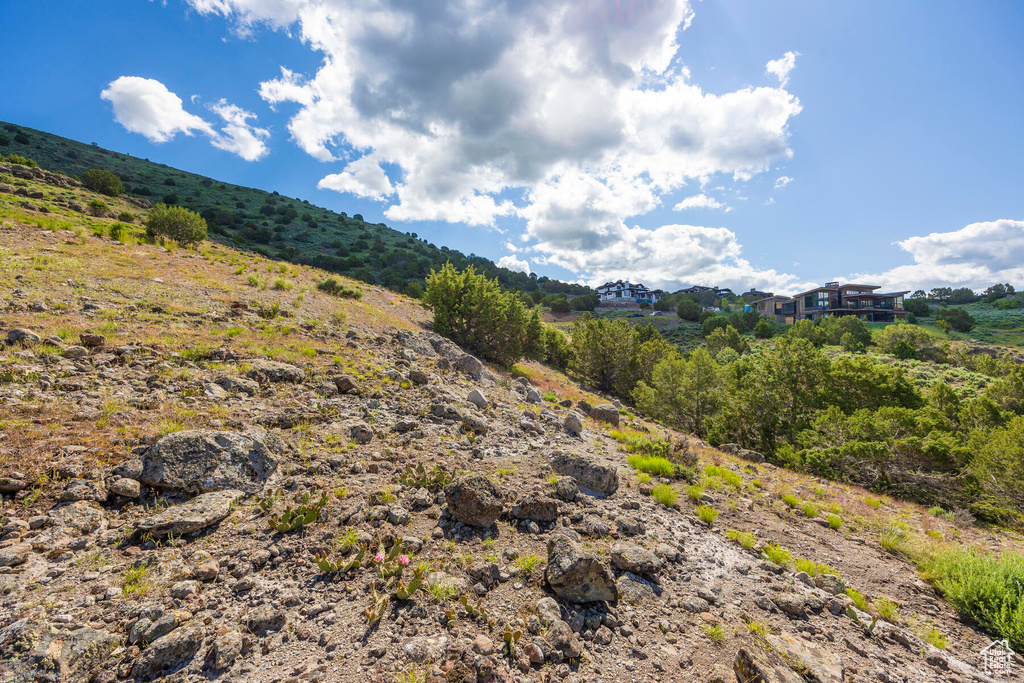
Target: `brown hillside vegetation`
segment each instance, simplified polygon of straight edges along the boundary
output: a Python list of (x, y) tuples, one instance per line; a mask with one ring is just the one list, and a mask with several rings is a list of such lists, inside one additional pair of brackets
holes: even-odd
[[(0, 307), (0, 460), (0, 681), (711, 681), (985, 681), (979, 654), (993, 637), (965, 620), (918, 573), (914, 560), (931, 550), (962, 544), (994, 553), (1022, 548), (1020, 537), (841, 485), (722, 452), (609, 403), (545, 365), (526, 362), (509, 371), (487, 366), (427, 329), (430, 317), (417, 300), (343, 279), (348, 297), (317, 288), (329, 274), (204, 242), (193, 250), (140, 242), (146, 209), (107, 197), (104, 212), (86, 208), (98, 197), (66, 179), (0, 166)], [(132, 213), (131, 225), (112, 217)]]

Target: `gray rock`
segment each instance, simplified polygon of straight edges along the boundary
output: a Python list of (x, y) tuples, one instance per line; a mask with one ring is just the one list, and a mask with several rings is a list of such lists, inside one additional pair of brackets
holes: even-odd
[(555, 487), (555, 495), (560, 499), (567, 502), (574, 502), (579, 493), (579, 489), (574, 479), (568, 476), (558, 477)]
[(180, 581), (172, 585), (170, 592), (172, 597), (176, 599), (186, 599), (198, 593), (199, 591), (199, 585), (198, 581), (192, 580), (187, 580), (183, 581)]
[(558, 474), (572, 477), (580, 488), (589, 490), (596, 493), (606, 495), (614, 493), (618, 489), (619, 479), (616, 470), (612, 467), (601, 465), (581, 455), (556, 451), (549, 456), (550, 461), (553, 471)]
[(536, 611), (542, 625), (547, 626), (557, 621), (561, 620), (561, 611), (557, 602), (548, 596), (539, 600), (536, 604)]
[(559, 652), (562, 658), (577, 659), (582, 652), (581, 645), (570, 626), (563, 620), (555, 620), (544, 635), (544, 641), (549, 660), (554, 652)]
[(351, 437), (361, 444), (369, 443), (374, 438), (374, 432), (370, 426), (363, 422), (357, 422), (349, 426), (349, 432)]
[(779, 653), (786, 662), (806, 674), (809, 679), (824, 683), (842, 683), (846, 680), (842, 658), (823, 649), (820, 645), (788, 633), (768, 634), (767, 639), (773, 650)]
[(606, 403), (593, 407), (590, 411), (590, 417), (610, 424), (617, 427), (619, 423), (619, 411), (613, 404)]
[(260, 383), (297, 383), (303, 381), (304, 373), (302, 369), (290, 364), (277, 361), (265, 360), (255, 360), (250, 363), (250, 370), (246, 373), (247, 377)]
[(434, 637), (422, 637), (414, 638), (406, 642), (402, 647), (403, 652), (407, 658), (415, 662), (421, 663), (442, 661), (447, 650), (449, 639), (445, 634)]
[(616, 597), (615, 581), (610, 571), (596, 555), (588, 552), (580, 545), (564, 534), (557, 533), (549, 539), (547, 546), (548, 559), (545, 574), (546, 579), (553, 592), (561, 599), (575, 602), (614, 601)]
[(141, 494), (141, 486), (139, 482), (133, 479), (122, 477), (115, 480), (108, 485), (108, 491), (115, 495), (133, 499), (138, 498)]
[(132, 668), (131, 674), (134, 678), (149, 681), (178, 671), (190, 663), (202, 643), (203, 633), (198, 627), (176, 630), (150, 644), (143, 652)]
[(564, 427), (570, 434), (578, 436), (583, 433), (583, 416), (575, 411), (570, 411), (567, 415), (564, 421)]
[(70, 479), (60, 497), (60, 502), (90, 501), (103, 502), (107, 499), (107, 490), (98, 482), (82, 479)]
[(20, 543), (0, 548), (0, 567), (13, 567), (25, 563), (32, 551), (32, 546), (27, 543)]
[(276, 631), (281, 629), (287, 624), (287, 613), (282, 609), (276, 608), (269, 604), (265, 604), (258, 607), (244, 617), (244, 622), (251, 632), (258, 634), (263, 634), (269, 631)]
[(84, 333), (80, 335), (80, 341), (82, 346), (89, 348), (99, 348), (105, 346), (107, 339), (104, 335), (98, 334), (90, 334)]
[(803, 683), (804, 679), (791, 670), (778, 654), (770, 650), (753, 647), (743, 647), (738, 652), (734, 661), (733, 669), (738, 681), (758, 681), (764, 683)]
[(248, 494), (256, 493), (275, 471), (278, 463), (276, 452), (282, 449), (283, 445), (279, 438), (269, 432), (247, 433), (207, 430), (187, 430), (167, 435), (147, 450), (143, 457), (143, 469), (139, 480), (143, 483), (160, 488), (194, 492), (205, 492), (226, 489), (236, 489)]
[(86, 501), (78, 501), (55, 508), (50, 514), (57, 526), (69, 528), (81, 535), (88, 535), (106, 528), (102, 510), (94, 502)]
[(469, 375), (478, 380), (483, 370), (483, 364), (476, 358), (469, 354), (463, 354), (453, 361), (455, 369)]
[(355, 393), (359, 393), (360, 387), (356, 379), (348, 375), (342, 375), (335, 378), (335, 384), (339, 393), (345, 394), (350, 392)]
[(254, 396), (260, 394), (260, 388), (258, 382), (250, 379), (225, 375), (221, 375), (214, 380), (214, 383), (230, 393), (243, 393), (250, 396)]
[(627, 515), (623, 515), (615, 518), (615, 523), (620, 534), (630, 536), (642, 535), (647, 531), (642, 521), (632, 516)]
[(222, 400), (228, 398), (229, 394), (226, 390), (216, 383), (206, 383), (203, 388), (204, 397), (213, 400)]
[(75, 359), (87, 356), (89, 352), (86, 347), (78, 345), (74, 345), (66, 348), (61, 352), (62, 357), (69, 359)]
[(429, 383), (429, 375), (422, 370), (413, 368), (409, 371), (408, 375), (410, 380), (415, 384), (420, 385), (424, 385)]
[(650, 575), (655, 574), (662, 568), (663, 562), (654, 552), (643, 547), (618, 543), (611, 548), (611, 563), (617, 570)]
[(41, 341), (41, 337), (33, 331), (23, 328), (15, 328), (8, 331), (7, 336), (7, 342), (11, 344), (18, 343), (36, 343)]
[(22, 477), (8, 476), (0, 477), (0, 493), (14, 493), (22, 490), (28, 487), (32, 483), (29, 479)]
[(469, 411), (465, 411), (462, 417), (462, 427), (464, 431), (477, 434), (486, 434), (489, 430), (489, 426), (487, 422), (484, 418)]
[(503, 502), (500, 492), (491, 480), (479, 474), (471, 474), (450, 483), (445, 489), (445, 496), (450, 514), (456, 519), (466, 525), (485, 528), (491, 526), (503, 510)]
[(527, 389), (526, 396), (526, 401), (529, 403), (535, 403), (537, 404), (542, 403), (543, 399), (542, 396), (538, 390), (532, 387)]
[(226, 490), (202, 494), (185, 503), (172, 506), (137, 522), (136, 526), (139, 531), (157, 536), (172, 534), (178, 535), (193, 532), (220, 522), (230, 514), (232, 503), (244, 495), (242, 491), (234, 490)]
[(232, 667), (241, 653), (242, 645), (242, 635), (237, 631), (232, 630), (217, 637), (214, 643), (214, 651), (213, 668), (217, 671), (224, 671)]
[(655, 584), (631, 572), (626, 572), (616, 580), (616, 589), (620, 599), (632, 604), (641, 603), (661, 595), (663, 590)]
[(3, 671), (5, 681), (90, 681), (109, 660), (109, 654), (118, 644), (120, 636), (104, 630), (85, 627), (72, 630), (59, 630), (51, 625), (24, 618), (12, 623), (0, 630), (0, 671)]
[(846, 585), (839, 577), (832, 574), (824, 574), (813, 578), (815, 586), (833, 595), (843, 595), (846, 591)]
[(488, 401), (484, 394), (478, 389), (474, 389), (467, 395), (467, 400), (471, 403), (482, 409), (486, 408), (488, 404)]
[(533, 493), (529, 493), (517, 500), (511, 510), (513, 516), (519, 519), (531, 520), (540, 523), (549, 523), (555, 521), (558, 515), (558, 504), (554, 499)]

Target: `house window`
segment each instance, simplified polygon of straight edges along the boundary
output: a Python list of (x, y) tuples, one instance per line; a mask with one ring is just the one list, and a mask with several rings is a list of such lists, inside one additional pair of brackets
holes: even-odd
[(829, 309), (829, 296), (828, 292), (818, 292), (818, 307), (824, 309)]
[(815, 298), (813, 294), (805, 295), (804, 305), (805, 309), (812, 309), (816, 306), (815, 302)]

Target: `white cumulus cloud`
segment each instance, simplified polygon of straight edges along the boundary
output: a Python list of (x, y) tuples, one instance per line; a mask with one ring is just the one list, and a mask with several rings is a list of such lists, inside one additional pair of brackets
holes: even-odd
[(508, 255), (501, 257), (497, 262), (497, 266), (529, 274), (530, 270), (528, 260), (520, 259), (513, 255)]
[(718, 209), (723, 208), (728, 211), (731, 208), (713, 198), (702, 193), (700, 194), (691, 196), (684, 199), (678, 203), (672, 208), (676, 211), (680, 211), (692, 208), (701, 208)]
[[(319, 68), (304, 74), (282, 64), (280, 74), (259, 84), (260, 95), (271, 107), (296, 106), (288, 125), (293, 142), (313, 157), (324, 162), (347, 161), (345, 168), (322, 179), (320, 186), (387, 201), (384, 215), (391, 221), (445, 221), (492, 227), (503, 216), (526, 220), (525, 248), (537, 255), (533, 262), (571, 264), (575, 273), (618, 272), (627, 277), (642, 246), (662, 242), (671, 231), (626, 226), (626, 219), (648, 213), (691, 180), (705, 181), (718, 174), (739, 183), (770, 169), (773, 163), (790, 157), (788, 124), (802, 109), (783, 81), (792, 66), (780, 66), (780, 85), (711, 93), (692, 81), (690, 72), (679, 64), (679, 44), (695, 15), (690, 0), (622, 4), (603, 0), (523, 0), (516, 2), (407, 3), (394, 0), (355, 2), (344, 0), (186, 0), (198, 13), (224, 16), (238, 31), (254, 36), (262, 27), (286, 31), (321, 56)], [(690, 275), (666, 262), (650, 270), (665, 281), (687, 281)], [(746, 268), (733, 257), (722, 254), (734, 270)], [(789, 276), (768, 273), (753, 285)], [(382, 163), (393, 169), (390, 181), (378, 170)]]
[(966, 287), (981, 289), (998, 282), (1024, 285), (1024, 220), (999, 219), (994, 221), (973, 223), (958, 230), (911, 237), (895, 244), (910, 254), (915, 263), (896, 267), (883, 273), (854, 275), (851, 279), (859, 279), (894, 289), (928, 289), (939, 286)]
[(394, 189), (388, 177), (377, 161), (370, 156), (364, 156), (347, 165), (344, 171), (339, 174), (332, 174), (325, 177), (318, 183), (318, 188), (335, 190), (341, 192), (348, 192), (358, 196), (377, 200), (381, 200), (393, 194)]
[(112, 104), (115, 120), (130, 132), (141, 134), (155, 144), (171, 141), (179, 133), (191, 136), (195, 130), (208, 136), (213, 146), (232, 153), (248, 161), (256, 161), (268, 153), (264, 140), (269, 137), (269, 131), (249, 125), (249, 119), (255, 119), (256, 115), (222, 99), (210, 106), (211, 110), (221, 118), (224, 124), (219, 130), (206, 120), (185, 110), (181, 99), (158, 80), (134, 76), (121, 76), (110, 83), (99, 95)]
[(786, 176), (780, 176), (775, 182), (774, 189), (780, 189), (784, 188), (794, 180), (793, 178)]
[(790, 72), (795, 68), (796, 59), (800, 54), (799, 52), (789, 51), (781, 58), (769, 61), (766, 66), (766, 73), (774, 76), (779, 80), (780, 87), (784, 88), (788, 85)]

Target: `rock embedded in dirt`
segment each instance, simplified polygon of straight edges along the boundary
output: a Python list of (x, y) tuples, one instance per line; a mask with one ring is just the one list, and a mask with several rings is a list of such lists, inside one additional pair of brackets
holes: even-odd
[(32, 551), (32, 546), (27, 543), (20, 543), (0, 548), (0, 567), (12, 567), (20, 565), (26, 562)]
[(143, 468), (139, 480), (154, 487), (191, 492), (206, 492), (227, 489), (236, 489), (248, 494), (257, 493), (276, 470), (278, 462), (277, 453), (284, 447), (279, 438), (268, 432), (245, 433), (209, 430), (187, 430), (167, 435), (147, 450), (142, 459)]
[(662, 560), (653, 552), (643, 547), (627, 544), (618, 543), (611, 548), (611, 563), (617, 569), (634, 573), (652, 575), (657, 573), (663, 566)]
[(558, 502), (551, 498), (531, 492), (518, 499), (511, 509), (512, 515), (518, 519), (525, 520), (531, 520), (538, 523), (549, 523), (555, 521), (558, 515)]
[(60, 498), (60, 502), (90, 501), (105, 502), (107, 498), (107, 490), (98, 482), (76, 478), (68, 481)]
[(589, 415), (593, 418), (610, 424), (617, 427), (619, 423), (619, 411), (613, 404), (606, 403), (595, 406), (591, 409)]
[(735, 658), (733, 667), (738, 681), (757, 681), (761, 683), (803, 683), (804, 679), (791, 670), (779, 655), (770, 650), (763, 649), (755, 645), (740, 648)]
[(88, 334), (84, 333), (80, 335), (81, 345), (88, 348), (97, 348), (105, 346), (107, 340), (105, 336), (100, 334)]
[(374, 438), (374, 432), (370, 426), (363, 422), (357, 422), (349, 426), (349, 433), (351, 437), (361, 444), (367, 444)]
[(484, 394), (478, 389), (472, 389), (467, 396), (467, 401), (481, 409), (487, 408), (488, 401)]
[(226, 518), (230, 513), (232, 503), (245, 494), (240, 490), (224, 490), (199, 495), (187, 502), (172, 506), (136, 522), (136, 528), (141, 532), (159, 536), (170, 534), (179, 535), (194, 532), (217, 523)]
[(610, 495), (617, 490), (619, 482), (618, 474), (614, 468), (596, 463), (587, 457), (581, 455), (559, 451), (554, 451), (549, 457), (552, 468), (557, 474), (572, 477), (580, 488), (604, 495)]
[(542, 403), (543, 399), (540, 393), (537, 389), (531, 387), (527, 389), (526, 396), (526, 401), (529, 403), (533, 403), (538, 404)]
[(536, 606), (537, 615), (542, 625), (547, 626), (557, 621), (561, 620), (561, 609), (557, 602), (548, 596), (537, 601)]
[(85, 346), (73, 345), (62, 350), (61, 356), (68, 359), (76, 359), (88, 356), (89, 352)]
[(572, 629), (565, 621), (555, 620), (544, 635), (545, 648), (549, 661), (555, 652), (559, 653), (559, 661), (566, 658), (575, 659), (579, 657), (582, 652), (582, 648)]
[(479, 379), (483, 370), (483, 366), (481, 362), (472, 355), (464, 353), (454, 360), (454, 367), (459, 371), (469, 375), (475, 379)]
[(479, 474), (471, 474), (451, 482), (444, 490), (449, 512), (455, 519), (466, 525), (483, 528), (490, 527), (502, 512), (504, 507), (501, 494), (496, 485), (488, 478)]
[(580, 545), (563, 533), (557, 533), (549, 539), (547, 546), (547, 564), (545, 572), (546, 579), (553, 592), (561, 599), (576, 602), (614, 601), (616, 597), (616, 589), (613, 575), (596, 554), (589, 553)]
[(245, 378), (226, 375), (222, 375), (214, 379), (214, 383), (229, 393), (243, 393), (250, 396), (259, 395), (260, 389), (258, 382)]
[(356, 393), (360, 392), (360, 387), (357, 381), (349, 375), (342, 375), (335, 378), (334, 381), (337, 389), (339, 393), (344, 394), (351, 392)]
[(28, 487), (32, 482), (25, 477), (3, 476), (0, 479), (0, 493), (15, 493)]
[(102, 629), (87, 627), (65, 630), (49, 624), (34, 622), (28, 617), (13, 622), (0, 630), (0, 671), (4, 676), (3, 681), (91, 681), (108, 660), (109, 654), (120, 640), (120, 636)]
[(56, 525), (82, 535), (88, 535), (105, 528), (105, 523), (102, 511), (95, 502), (85, 501), (78, 501), (60, 506), (51, 511), (50, 515)]
[(36, 343), (41, 341), (41, 337), (31, 330), (23, 328), (15, 328), (8, 331), (6, 339), (9, 344), (19, 343)]
[(583, 430), (583, 416), (575, 411), (570, 411), (565, 418), (563, 425), (567, 432), (575, 436), (582, 434)]
[(774, 651), (779, 653), (786, 662), (805, 673), (810, 679), (823, 683), (842, 683), (845, 679), (844, 665), (841, 657), (825, 650), (818, 644), (788, 633), (767, 634), (767, 641)]
[(203, 633), (198, 627), (176, 630), (152, 643), (147, 647), (131, 669), (131, 675), (138, 680), (149, 681), (169, 675), (185, 667), (195, 655), (203, 641)]
[(263, 360), (255, 360), (250, 363), (250, 370), (246, 373), (247, 377), (260, 383), (295, 383), (302, 382), (304, 378), (304, 373), (302, 369), (290, 364), (277, 361)]

